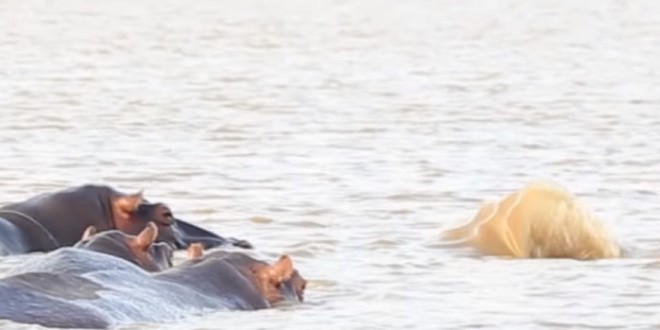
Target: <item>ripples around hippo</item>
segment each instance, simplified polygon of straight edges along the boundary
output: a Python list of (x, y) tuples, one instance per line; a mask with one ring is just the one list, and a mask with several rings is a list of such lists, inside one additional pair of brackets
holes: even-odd
[[(66, 242), (60, 237), (69, 222), (76, 221), (76, 208), (66, 208), (68, 202), (94, 213), (95, 208), (88, 201), (62, 197), (76, 196), (82, 190), (112, 192), (111, 198), (95, 198), (108, 204), (109, 220), (95, 223), (114, 224), (117, 228), (88, 226), (74, 247), (61, 247), (11, 270), (8, 277), (0, 279), (0, 295), (6, 299), (0, 306), (0, 318), (20, 323), (33, 323), (50, 327), (77, 328), (105, 328), (142, 322), (158, 323), (179, 320), (217, 310), (255, 310), (269, 308), (281, 302), (302, 302), (307, 282), (293, 266), (291, 258), (285, 255), (270, 265), (243, 252), (220, 250), (204, 251), (209, 242), (231, 244), (228, 240), (189, 224), (196, 235), (201, 233), (211, 236), (194, 243), (189, 238), (190, 231), (180, 231), (171, 211), (163, 204), (155, 204), (156, 209), (164, 212), (143, 212), (140, 207), (147, 204), (140, 195), (124, 195), (106, 187), (86, 186), (39, 196), (24, 202), (10, 205), (8, 214), (20, 216), (4, 223), (20, 234), (26, 247), (40, 246), (30, 243), (47, 235), (52, 242)], [(533, 183), (495, 203), (485, 203), (473, 219), (465, 225), (445, 231), (444, 236), (455, 244), (469, 245), (484, 254), (522, 258), (569, 258), (582, 260), (621, 257), (621, 249), (594, 215), (568, 191), (553, 183)], [(188, 259), (173, 266), (174, 248), (187, 248)], [(39, 231), (22, 231), (21, 220), (38, 227)], [(54, 215), (68, 221), (49, 222), (53, 217), (52, 210), (57, 210)], [(118, 227), (116, 218), (126, 223)], [(140, 231), (133, 235), (129, 233), (139, 227)], [(162, 235), (161, 230), (167, 231), (170, 235)], [(78, 223), (71, 228), (82, 228)]]

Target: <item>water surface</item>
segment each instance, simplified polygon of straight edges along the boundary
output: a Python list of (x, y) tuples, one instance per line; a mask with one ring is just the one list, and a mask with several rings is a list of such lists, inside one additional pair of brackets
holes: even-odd
[[(249, 239), (263, 258), (274, 260), (281, 253), (291, 254), (297, 267), (310, 281), (305, 305), (255, 312), (221, 312), (168, 325), (132, 325), (121, 329), (458, 329), (475, 328), (524, 329), (651, 328), (660, 326), (660, 257), (660, 202), (659, 193), (660, 87), (660, 5), (654, 1), (486, 1), (375, 1), (288, 0), (272, 1), (160, 1), (2, 0), (0, 4), (0, 203), (18, 201), (39, 193), (90, 182), (109, 184), (127, 192), (145, 189), (147, 198), (167, 202), (179, 216), (229, 236)], [(468, 250), (443, 247), (438, 240), (441, 230), (470, 217), (483, 200), (498, 198), (534, 179), (554, 179), (578, 195), (609, 225), (626, 247), (640, 252), (637, 258), (588, 262), (565, 260), (510, 260), (476, 256)], [(2, 258), (0, 275), (29, 256)], [(34, 327), (0, 322), (3, 328), (29, 329)]]

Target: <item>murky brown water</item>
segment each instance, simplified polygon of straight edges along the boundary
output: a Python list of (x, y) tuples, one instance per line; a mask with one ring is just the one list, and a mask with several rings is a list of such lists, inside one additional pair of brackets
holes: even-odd
[[(37, 193), (89, 182), (107, 183), (126, 191), (145, 189), (149, 199), (167, 201), (179, 215), (221, 233), (251, 240), (266, 259), (287, 252), (311, 283), (303, 306), (255, 312), (222, 312), (169, 325), (135, 325), (122, 329), (459, 329), (478, 327), (507, 329), (650, 328), (659, 326), (660, 284), (660, 144), (660, 3), (653, 1), (328, 1), (178, 1), (2, 0), (0, 6), (0, 203), (21, 200)], [(478, 257), (467, 250), (443, 247), (437, 239), (441, 229), (470, 217), (483, 199), (494, 199), (539, 177), (553, 179), (567, 186), (603, 217), (623, 243), (644, 257), (591, 262), (564, 260), (508, 260)], [(27, 259), (23, 256), (1, 259), (1, 272)], [(2, 328), (30, 329), (4, 322)]]

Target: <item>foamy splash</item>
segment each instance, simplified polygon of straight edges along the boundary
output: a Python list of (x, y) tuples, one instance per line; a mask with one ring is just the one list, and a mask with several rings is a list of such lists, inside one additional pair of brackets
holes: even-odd
[(473, 247), (485, 254), (507, 256), (522, 258), (571, 258), (583, 260), (621, 257), (621, 249), (599, 220), (569, 192), (557, 184), (548, 182), (533, 182), (523, 189), (509, 194), (498, 202), (485, 203), (470, 222), (460, 227), (448, 230), (443, 233), (444, 239), (457, 240)]

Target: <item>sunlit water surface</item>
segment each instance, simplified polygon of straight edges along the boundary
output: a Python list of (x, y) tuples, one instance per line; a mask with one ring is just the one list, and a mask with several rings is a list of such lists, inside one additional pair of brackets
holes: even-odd
[[(259, 256), (271, 260), (284, 253), (291, 255), (297, 268), (310, 281), (304, 305), (254, 312), (220, 312), (164, 325), (139, 323), (121, 329), (459, 329), (483, 327), (504, 329), (645, 328), (660, 327), (660, 185), (660, 41), (660, 3), (653, 1), (424, 1), (334, 1), (328, 0), (160, 1), (4, 0), (0, 2), (0, 203), (14, 202), (41, 193), (89, 182), (109, 184), (129, 193), (144, 188), (148, 199), (167, 202), (178, 216), (227, 235), (251, 240)], [(471, 217), (483, 200), (498, 198), (534, 179), (554, 179), (575, 193), (606, 222), (635, 258), (588, 262), (565, 260), (511, 260), (478, 256), (466, 249), (444, 247), (438, 239), (442, 229)], [(0, 273), (31, 258), (20, 256), (0, 259)], [(0, 321), (2, 328), (35, 328)]]

